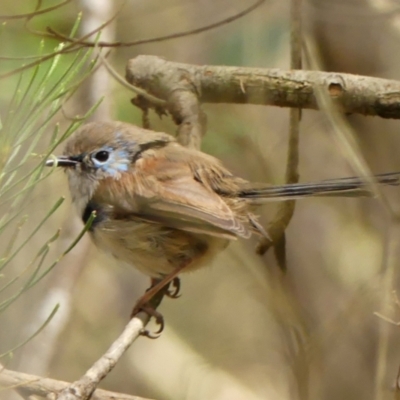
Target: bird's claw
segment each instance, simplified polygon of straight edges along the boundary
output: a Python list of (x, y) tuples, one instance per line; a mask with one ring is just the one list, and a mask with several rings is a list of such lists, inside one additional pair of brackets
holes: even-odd
[(172, 290), (167, 289), (166, 296), (168, 296), (170, 298), (175, 299), (180, 297), (181, 296), (180, 293), (181, 285), (179, 277), (175, 277), (171, 282)]
[(140, 312), (144, 312), (155, 319), (156, 324), (160, 326), (159, 327), (156, 332), (152, 333), (144, 328), (140, 334), (151, 339), (156, 339), (159, 337), (165, 326), (164, 318), (161, 313), (156, 310), (149, 304), (144, 304), (139, 304), (134, 307), (131, 314), (131, 319), (135, 316)]

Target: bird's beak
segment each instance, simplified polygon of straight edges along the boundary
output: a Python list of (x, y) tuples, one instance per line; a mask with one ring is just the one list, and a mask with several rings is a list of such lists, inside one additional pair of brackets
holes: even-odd
[(45, 164), (45, 166), (51, 167), (55, 166), (60, 167), (64, 167), (68, 168), (69, 167), (73, 167), (78, 164), (78, 161), (68, 157), (64, 156), (59, 156), (59, 157), (48, 159)]

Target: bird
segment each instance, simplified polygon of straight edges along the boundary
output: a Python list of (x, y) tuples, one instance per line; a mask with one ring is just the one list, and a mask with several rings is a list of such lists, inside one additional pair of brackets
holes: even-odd
[[(97, 121), (84, 124), (68, 138), (62, 156), (48, 158), (46, 166), (63, 168), (67, 175), (72, 200), (83, 222), (87, 222), (91, 215), (96, 215), (88, 231), (95, 245), (111, 254), (117, 259), (132, 265), (158, 283), (170, 281), (182, 272), (192, 271), (206, 265), (232, 241), (241, 238), (248, 239), (253, 235), (269, 238), (268, 234), (258, 221), (255, 209), (262, 204), (274, 201), (284, 201), (313, 196), (340, 196), (371, 195), (369, 181), (356, 177), (334, 179), (311, 183), (275, 185), (253, 183), (234, 175), (216, 158), (198, 150), (184, 147), (170, 134), (148, 130), (128, 123), (116, 121)], [(400, 173), (388, 173), (374, 176), (376, 183), (398, 186)]]

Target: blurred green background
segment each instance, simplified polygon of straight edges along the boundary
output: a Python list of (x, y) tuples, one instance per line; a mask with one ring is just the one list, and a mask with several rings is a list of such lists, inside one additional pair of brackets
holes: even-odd
[[(377, 199), (308, 199), (299, 202), (287, 233), (288, 273), (281, 274), (271, 251), (261, 258), (254, 254), (255, 240), (234, 242), (210, 267), (182, 277), (182, 296), (177, 300), (165, 299), (160, 309), (166, 320), (166, 329), (157, 341), (139, 338), (102, 385), (105, 389), (159, 399), (394, 399), (393, 388), (400, 360), (400, 328), (375, 316), (374, 311), (400, 322), (400, 311), (391, 294), (398, 286), (398, 231)], [(149, 0), (105, 1), (74, 0), (59, 9), (30, 19), (9, 20), (2, 24), (0, 40), (0, 119), (7, 122), (0, 148), (4, 164), (25, 128), (20, 122), (31, 113), (35, 119), (13, 162), (29, 154), (13, 180), (39, 166), (42, 159), (77, 117), (84, 115), (102, 96), (106, 97), (90, 119), (117, 119), (141, 125), (141, 113), (129, 103), (133, 95), (101, 69), (79, 86), (45, 125), (46, 107), (41, 113), (27, 108), (11, 116), (10, 109), (21, 74), (3, 75), (34, 60), (26, 58), (52, 52), (60, 42), (37, 35), (49, 26), (67, 36), (82, 11), (78, 37), (94, 28), (121, 8), (115, 20), (102, 33), (102, 41), (131, 41), (193, 29), (229, 17), (252, 3), (235, 0)], [(133, 304), (150, 282), (129, 266), (120, 265), (93, 247), (86, 238), (39, 282), (0, 314), (0, 354), (7, 351), (31, 335), (44, 321), (57, 303), (61, 305), (54, 319), (37, 337), (2, 361), (9, 368), (68, 381), (75, 380), (102, 354), (127, 323)], [(304, 41), (312, 42), (324, 70), (400, 79), (398, 70), (400, 38), (398, 4), (393, 0), (303, 0)], [(122, 76), (129, 59), (141, 54), (154, 54), (175, 62), (289, 69), (290, 39), (289, 0), (271, 0), (242, 19), (201, 34), (172, 40), (114, 49), (108, 59)], [(204, 104), (209, 126), (201, 149), (221, 159), (235, 174), (252, 181), (283, 183), (288, 135), (289, 110), (272, 107)], [(57, 170), (23, 196), (24, 211), (1, 233), (0, 250), (6, 260), (9, 238), (19, 230), (13, 249), (27, 238), (62, 194), (67, 199), (8, 264), (0, 278), (5, 284), (15, 278), (15, 283), (0, 294), (5, 300), (17, 292), (28, 275), (24, 271), (46, 241), (61, 227), (60, 238), (51, 244), (45, 263), (49, 267), (83, 228), (70, 203), (66, 177)], [(304, 181), (355, 175), (323, 113), (304, 110), (301, 124), (300, 177)], [(346, 116), (368, 165), (375, 172), (400, 171), (398, 122), (354, 115)], [(77, 52), (62, 56), (49, 79), (39, 84), (49, 90), (56, 83), (56, 93)], [(33, 12), (37, 1), (0, 1), (0, 16)], [(170, 119), (150, 114), (152, 129), (175, 133), (175, 127)], [(265, 227), (274, 214), (275, 204), (260, 209), (261, 220)], [(384, 189), (393, 207), (398, 210), (400, 189)], [(90, 66), (86, 61), (70, 79), (77, 83)], [(25, 91), (35, 70), (24, 71), (20, 91)], [(6, 201), (0, 203), (0, 213), (15, 212)], [(39, 97), (32, 90), (27, 96), (27, 106)], [(50, 65), (51, 59), (37, 73), (36, 83)], [(44, 130), (33, 149), (29, 147), (39, 130)], [(42, 9), (59, 3), (55, 1), (42, 1)], [(28, 220), (17, 229), (24, 214)], [(13, 393), (0, 392), (7, 400)], [(12, 193), (22, 190), (17, 184)]]

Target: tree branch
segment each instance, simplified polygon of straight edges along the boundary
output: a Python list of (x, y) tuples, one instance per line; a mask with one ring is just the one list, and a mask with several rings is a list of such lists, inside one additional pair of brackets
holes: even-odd
[[(273, 245), (276, 259), (282, 271), (286, 272), (286, 242), (285, 231), (289, 224), (293, 216), (296, 204), (295, 200), (280, 202), (278, 208), (273, 218), (269, 224), (267, 230), (272, 240), (265, 238), (261, 239), (257, 247), (257, 254), (264, 254)], [(299, 164), (299, 139), (301, 112), (301, 108), (291, 108), (289, 115), (289, 138), (286, 164), (285, 183), (297, 183), (299, 180), (299, 174), (298, 170)], [(302, 44), (303, 40), (302, 29), (302, 0), (291, 0), (290, 7), (290, 23), (291, 27), (290, 38), (290, 66), (293, 70), (302, 68)]]
[[(272, 240), (265, 238), (261, 239), (257, 247), (257, 253), (261, 255), (265, 253), (274, 244), (274, 251), (277, 262), (282, 271), (286, 271), (287, 267), (286, 258), (286, 242), (285, 231), (293, 217), (296, 201), (293, 200), (279, 203), (275, 216), (269, 224), (267, 230)], [(285, 178), (285, 183), (297, 183), (299, 179), (298, 164), (299, 166), (299, 139), (301, 112), (301, 108), (290, 108), (290, 115), (289, 136)], [(290, 14), (291, 28), (291, 68), (300, 70), (302, 66), (302, 0), (291, 0)]]
[[(93, 364), (91, 368), (78, 380), (69, 385), (60, 392), (56, 398), (58, 400), (86, 400), (90, 399), (100, 381), (106, 377), (115, 366), (122, 356), (136, 339), (142, 334), (149, 333), (143, 330), (151, 318), (146, 312), (139, 312), (129, 322), (122, 333), (113, 343), (103, 356)], [(156, 309), (160, 304), (165, 294), (168, 294), (169, 285), (167, 285), (157, 293), (148, 302), (151, 308)]]
[(316, 91), (323, 89), (342, 112), (376, 116), (384, 118), (400, 119), (400, 82), (391, 80), (333, 72), (269, 69), (221, 66), (202, 66), (170, 62), (155, 56), (143, 55), (130, 60), (127, 65), (126, 78), (130, 83), (143, 89), (154, 96), (170, 101), (172, 96), (179, 92), (190, 92), (198, 96), (200, 102), (271, 105), (285, 107), (310, 109), (319, 110)]
[(104, 355), (92, 365), (92, 366), (80, 379), (69, 385), (60, 392), (56, 400), (84, 400), (89, 399), (92, 394), (99, 383), (115, 366), (118, 361), (121, 357), (131, 345), (140, 335), (150, 318), (147, 314), (141, 312), (131, 319), (117, 340), (113, 342), (113, 343)]
[[(9, 370), (1, 367), (0, 364), (0, 390), (4, 393), (5, 390), (12, 389), (18, 391), (23, 397), (34, 396), (39, 396), (49, 398), (54, 394), (61, 391), (69, 385), (71, 384), (67, 382), (51, 379)], [(118, 393), (97, 389), (93, 394), (91, 398), (93, 400), (149, 400), (141, 397)]]
[(208, 31), (230, 23), (243, 17), (261, 6), (266, 0), (257, 0), (255, 3), (240, 12), (216, 22), (199, 28), (192, 29), (188, 31), (178, 32), (172, 34), (146, 39), (141, 39), (129, 42), (115, 42), (99, 41), (95, 44), (90, 41), (86, 41), (85, 37), (77, 39), (71, 38), (60, 33), (49, 27), (47, 29), (48, 33), (54, 38), (64, 42), (68, 42), (78, 44), (87, 47), (92, 47), (96, 46), (100, 48), (109, 47), (130, 47), (142, 44), (146, 44), (159, 42), (179, 38), (190, 36)]
[(20, 14), (6, 15), (0, 15), (0, 20), (7, 20), (26, 19), (30, 19), (39, 15), (45, 14), (55, 10), (71, 2), (71, 0), (66, 0), (62, 2), (53, 6), (43, 9), (34, 11), (29, 13)]

